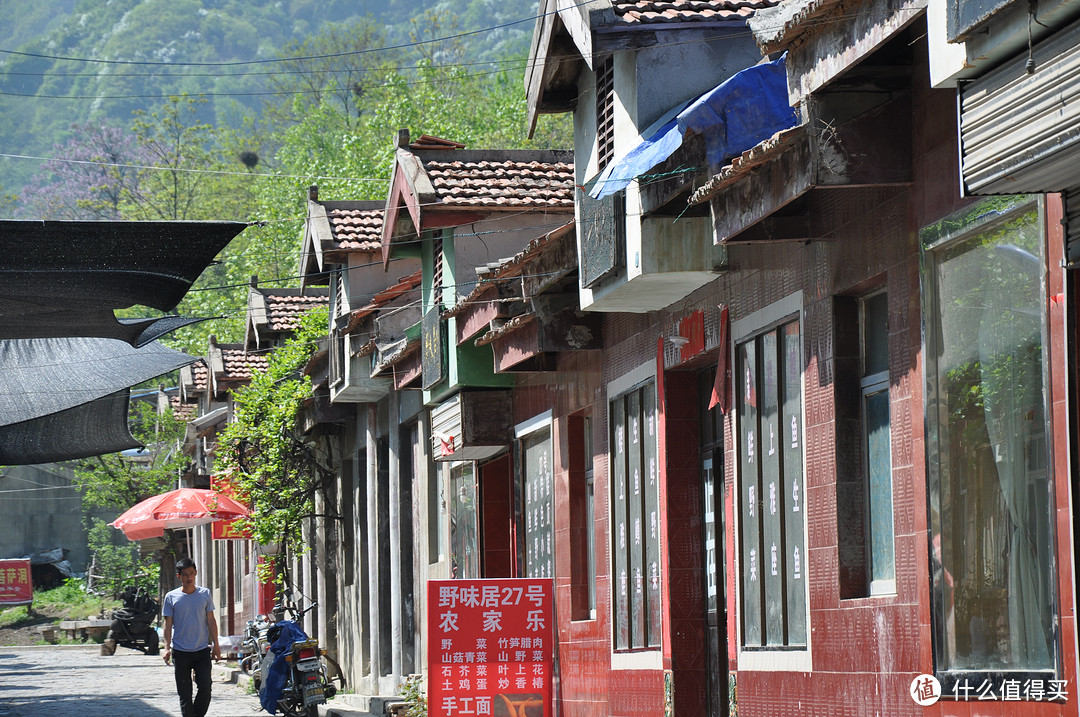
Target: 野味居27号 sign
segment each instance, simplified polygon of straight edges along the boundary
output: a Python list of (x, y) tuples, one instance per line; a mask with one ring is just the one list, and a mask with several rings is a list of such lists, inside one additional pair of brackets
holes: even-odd
[(0, 560), (0, 605), (27, 605), (32, 603), (32, 587), (31, 564), (29, 560)]
[(526, 579), (432, 580), (428, 582), (428, 708), (430, 717), (467, 717), (477, 715), (490, 715), (494, 717), (549, 717), (552, 713), (552, 694), (554, 639), (553, 580), (547, 579)]

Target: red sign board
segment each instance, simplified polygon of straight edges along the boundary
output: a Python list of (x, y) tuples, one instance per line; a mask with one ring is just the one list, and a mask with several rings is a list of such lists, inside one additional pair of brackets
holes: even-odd
[(497, 717), (550, 717), (552, 713), (554, 634), (553, 580), (528, 579), (432, 580), (428, 582), (428, 712), (431, 717), (466, 717), (478, 715)]
[[(242, 531), (235, 526), (237, 520), (219, 520), (212, 523), (212, 540), (247, 539), (251, 537), (249, 531)], [(246, 504), (246, 500), (238, 494), (235, 483), (227, 477), (211, 476), (211, 489)]]
[(31, 565), (29, 560), (0, 560), (0, 605), (24, 605), (32, 603), (32, 588)]

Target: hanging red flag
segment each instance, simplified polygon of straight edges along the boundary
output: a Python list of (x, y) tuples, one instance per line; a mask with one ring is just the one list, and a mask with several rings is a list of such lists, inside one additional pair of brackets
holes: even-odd
[(729, 346), (729, 317), (728, 306), (721, 306), (720, 323), (719, 351), (718, 364), (710, 399), (709, 410), (719, 405), (720, 413), (726, 414), (729, 404)]

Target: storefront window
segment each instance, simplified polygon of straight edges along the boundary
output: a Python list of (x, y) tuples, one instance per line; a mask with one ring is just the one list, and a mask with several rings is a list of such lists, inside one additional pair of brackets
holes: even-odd
[(610, 404), (612, 505), (613, 602), (615, 647), (619, 650), (658, 647), (661, 639), (661, 602), (659, 504), (655, 387), (650, 383), (615, 398)]
[(806, 556), (804, 531), (805, 489), (803, 475), (802, 386), (801, 332), (798, 318), (781, 323), (736, 344), (737, 394), (736, 414), (738, 435), (740, 555), (742, 642), (744, 649), (806, 646)]
[(1031, 203), (979, 212), (966, 232), (943, 237), (924, 234), (929, 275), (927, 323), (927, 414), (931, 516), (931, 546), (936, 662), (939, 673), (966, 671), (1049, 671), (1054, 667), (1052, 553), (1051, 504), (1044, 367), (1045, 327), (1041, 220), (1037, 205)]
[(451, 577), (456, 578), (481, 578), (477, 500), (477, 486), (473, 462), (458, 462), (450, 465), (450, 517)]

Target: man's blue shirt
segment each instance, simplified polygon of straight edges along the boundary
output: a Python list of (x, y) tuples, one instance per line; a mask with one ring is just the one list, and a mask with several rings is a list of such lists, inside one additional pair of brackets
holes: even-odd
[(196, 652), (207, 648), (210, 642), (209, 628), (207, 622), (207, 614), (215, 609), (210, 591), (204, 587), (196, 587), (195, 591), (189, 594), (183, 592), (182, 588), (175, 589), (166, 594), (162, 611), (163, 617), (173, 617), (172, 649), (187, 652)]

